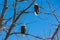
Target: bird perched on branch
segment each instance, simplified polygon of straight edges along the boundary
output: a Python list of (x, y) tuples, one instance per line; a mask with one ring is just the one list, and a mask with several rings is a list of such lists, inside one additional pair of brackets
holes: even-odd
[(21, 25), (21, 33), (24, 38), (24, 35), (26, 31), (26, 26), (25, 23), (22, 27)]
[(37, 17), (39, 12), (39, 7), (37, 3), (34, 2), (34, 12)]

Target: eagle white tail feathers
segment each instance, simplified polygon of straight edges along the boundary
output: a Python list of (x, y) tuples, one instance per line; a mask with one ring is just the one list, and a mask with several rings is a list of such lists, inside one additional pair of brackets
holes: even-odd
[(23, 37), (26, 35), (22, 34), (22, 38)]
[(39, 15), (35, 12), (34, 12), (37, 17)]

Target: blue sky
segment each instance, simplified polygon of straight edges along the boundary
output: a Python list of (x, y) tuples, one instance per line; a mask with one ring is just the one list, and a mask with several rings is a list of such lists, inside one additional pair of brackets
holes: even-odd
[[(25, 23), (26, 24), (26, 30), (28, 30), (26, 31), (28, 34), (31, 34), (36, 36), (40, 36), (40, 37), (47, 38), (47, 37), (51, 37), (53, 34), (57, 26), (55, 26), (53, 25), (53, 26), (50, 26), (51, 24), (58, 24), (58, 22), (56, 20), (54, 16), (51, 16), (51, 15), (46, 15), (42, 13), (42, 14), (40, 13), (38, 14), (38, 16), (37, 16), (34, 14), (34, 5), (31, 6), (28, 10), (26, 10), (26, 12), (32, 12), (28, 14), (24, 14), (20, 17), (20, 19), (17, 21), (17, 23), (24, 23), (20, 25), (16, 25), (16, 27), (14, 27), (14, 29), (12, 30), (12, 32), (17, 31), (19, 32), (22, 25)], [(39, 6), (41, 6), (47, 10), (42, 9), (42, 8), (40, 8), (40, 12), (46, 12), (46, 13), (51, 13), (51, 11), (47, 2), (46, 2), (46, 0), (42, 0), (42, 3), (41, 0), (36, 0), (36, 2)], [(29, 36), (30, 35), (26, 36), (24, 38), (21, 36), (21, 34), (18, 35), (13, 35), (8, 38), (8, 40), (41, 40), (37, 38), (34, 38), (35, 37)], [(57, 7), (60, 7), (60, 4), (59, 3), (60, 3), (60, 0), (48, 0), (50, 2), (50, 5), (52, 6), (52, 10), (56, 10), (55, 13), (56, 13), (56, 15), (60, 16), (59, 13), (60, 12), (60, 8), (59, 8), (57, 10), (56, 9)], [(9, 18), (9, 17), (13, 16), (14, 11), (13, 11), (14, 9), (13, 9), (13, 6), (10, 6), (11, 4), (14, 0), (8, 0), (8, 3), (7, 4), (10, 7), (7, 10), (5, 15), (4, 18)], [(31, 4), (32, 0), (28, 0), (28, 2), (20, 2), (20, 3), (18, 3), (18, 5), (17, 5), (17, 12), (20, 10), (20, 11), (27, 7), (28, 5)], [(2, 40), (2, 37), (5, 37), (6, 33), (3, 31), (0, 33), (2, 35), (0, 36), (0, 40)], [(0, 15), (2, 13), (3, 5), (0, 5)], [(12, 20), (10, 22), (8, 22), (7, 27), (9, 27), (12, 21)], [(4, 0), (0, 0), (0, 4), (3, 4)], [(27, 24), (27, 23), (30, 23), (30, 24)], [(30, 22), (32, 22), (31, 24)], [(51, 35), (49, 36), (49, 34)], [(60, 20), (60, 19), (59, 19)], [(58, 33), (59, 34), (59, 33)], [(60, 36), (60, 35), (59, 36)]]

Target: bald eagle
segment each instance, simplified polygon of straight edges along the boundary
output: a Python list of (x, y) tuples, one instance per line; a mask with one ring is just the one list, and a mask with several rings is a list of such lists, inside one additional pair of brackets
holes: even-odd
[(26, 26), (25, 23), (22, 27), (21, 25), (21, 33), (24, 38), (24, 35), (26, 31)]
[(39, 12), (39, 8), (38, 4), (34, 3), (34, 12), (37, 17)]

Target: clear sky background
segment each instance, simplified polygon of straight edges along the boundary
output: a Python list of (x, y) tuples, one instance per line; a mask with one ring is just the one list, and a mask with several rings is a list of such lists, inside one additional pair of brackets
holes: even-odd
[[(16, 25), (16, 26), (12, 31), (12, 32), (17, 31), (19, 32), (21, 27), (25, 22), (26, 25), (26, 31), (27, 29), (26, 33), (31, 34), (35, 36), (39, 36), (45, 39), (46, 38), (48, 38), (52, 36), (54, 32), (57, 27), (57, 26), (52, 25), (51, 27), (51, 24), (55, 24), (58, 25), (58, 23), (54, 16), (44, 14), (42, 13), (41, 15), (41, 12), (50, 13), (51, 14), (52, 13), (49, 7), (49, 5), (46, 0), (36, 0), (36, 2), (38, 5), (43, 7), (45, 9), (40, 8), (40, 11), (37, 17), (34, 13), (34, 5), (33, 5), (27, 10), (25, 11), (27, 12), (31, 12), (28, 14), (23, 14), (19, 20), (18, 19), (17, 23), (23, 23), (20, 25)], [(60, 16), (59, 12), (60, 14), (60, 0), (48, 0), (51, 6), (52, 6), (52, 10), (56, 10), (55, 12), (57, 16)], [(19, 35), (13, 35), (8, 38), (8, 40), (39, 40), (41, 39), (35, 38), (34, 37), (27, 35), (29, 36), (25, 36), (24, 38), (20, 35), (22, 34), (17, 34)], [(8, 8), (4, 17), (4, 18), (8, 18), (12, 16), (13, 16), (14, 11), (12, 10), (14, 10), (13, 7), (12, 5), (11, 7), (11, 3), (15, 0), (8, 0), (7, 6), (9, 6), (9, 8)], [(17, 10), (16, 10), (18, 14), (19, 9), (21, 11), (22, 10), (28, 6), (30, 3), (31, 5), (32, 0), (28, 0), (27, 2), (19, 2), (17, 6)], [(2, 32), (1, 30), (0, 35), (1, 33), (0, 40), (2, 40), (2, 37), (5, 37), (6, 34), (3, 30)], [(3, 5), (0, 5), (0, 15), (1, 15), (3, 7)], [(12, 21), (12, 19), (9, 23), (8, 21), (7, 27), (9, 28), (10, 25)], [(0, 0), (0, 4), (3, 4), (4, 2), (4, 0)], [(60, 33), (59, 31), (58, 35)], [(58, 18), (60, 21), (59, 17)], [(57, 8), (58, 8), (59, 9), (57, 9)], [(4, 22), (5, 22), (5, 21), (4, 20)], [(60, 35), (59, 36), (60, 38)], [(56, 38), (56, 40), (57, 40), (57, 39)]]

